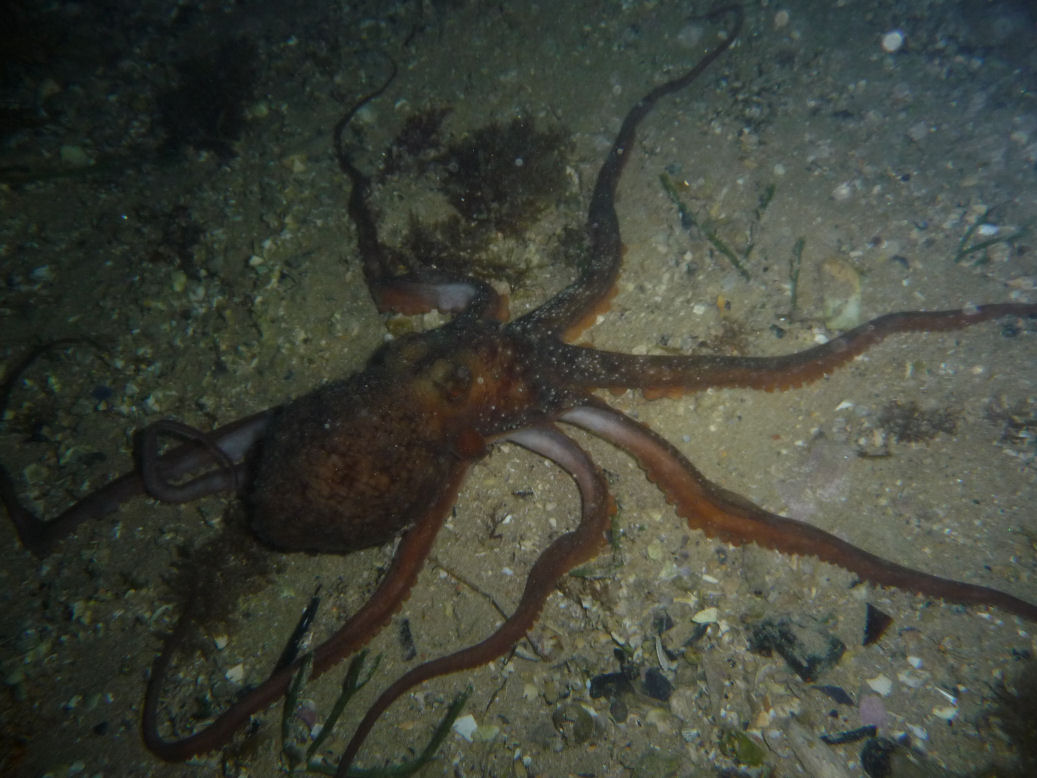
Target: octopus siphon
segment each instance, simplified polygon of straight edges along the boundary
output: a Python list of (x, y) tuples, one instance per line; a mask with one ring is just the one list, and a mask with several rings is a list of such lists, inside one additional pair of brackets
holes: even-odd
[[(379, 311), (414, 314), (436, 310), (452, 316), (438, 329), (400, 336), (382, 346), (359, 374), (327, 384), (294, 401), (207, 432), (169, 420), (140, 432), (138, 467), (88, 495), (54, 519), (42, 520), (22, 505), (12, 478), (0, 469), (0, 496), (25, 548), (43, 557), (82, 522), (108, 514), (138, 495), (177, 504), (224, 491), (242, 493), (254, 533), (262, 542), (279, 550), (340, 554), (397, 541), (392, 561), (370, 599), (309, 654), (285, 664), (198, 731), (180, 735), (160, 724), (164, 683), (189, 621), (183, 618), (152, 667), (143, 714), (143, 737), (158, 758), (176, 763), (223, 747), (255, 715), (285, 695), (305, 659), (316, 677), (361, 650), (390, 619), (410, 592), (469, 470), (497, 444), (510, 442), (548, 459), (572, 477), (580, 497), (579, 523), (546, 546), (528, 572), (519, 603), (493, 632), (473, 645), (416, 665), (384, 689), (357, 726), (338, 764), (338, 775), (346, 776), (371, 728), (397, 698), (427, 680), (481, 666), (509, 652), (534, 625), (547, 599), (570, 570), (595, 558), (606, 543), (615, 508), (604, 473), (565, 430), (576, 427), (629, 453), (692, 529), (731, 545), (753, 544), (783, 554), (807, 556), (847, 569), (863, 580), (969, 606), (998, 609), (1011, 616), (1037, 622), (1037, 605), (1004, 591), (955, 580), (897, 564), (809, 524), (768, 511), (706, 478), (676, 447), (646, 425), (611, 407), (594, 392), (640, 389), (649, 398), (736, 387), (772, 392), (815, 382), (888, 337), (905, 333), (956, 330), (1000, 319), (1025, 319), (1037, 316), (1035, 303), (994, 303), (958, 309), (888, 313), (804, 351), (769, 357), (622, 354), (573, 343), (577, 335), (607, 309), (620, 272), (623, 250), (615, 201), (617, 186), (633, 150), (637, 128), (661, 100), (688, 87), (736, 41), (742, 24), (742, 11), (731, 6), (710, 15), (733, 20), (727, 32), (693, 68), (647, 92), (628, 112), (597, 174), (586, 217), (588, 258), (568, 285), (538, 307), (509, 321), (504, 298), (487, 282), (438, 270), (401, 268), (381, 240), (371, 204), (372, 179), (357, 166), (345, 140), (352, 117), (386, 90), (393, 77), (349, 108), (333, 132), (337, 161), (352, 185), (347, 211), (355, 225), (364, 278)], [(172, 436), (182, 442), (168, 449), (161, 443)]]

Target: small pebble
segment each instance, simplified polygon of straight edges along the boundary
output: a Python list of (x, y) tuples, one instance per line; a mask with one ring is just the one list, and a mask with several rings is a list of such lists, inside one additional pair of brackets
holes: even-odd
[(53, 281), (55, 277), (53, 269), (48, 265), (43, 265), (33, 269), (30, 274), (31, 279), (36, 282)]
[(62, 145), (59, 152), (62, 162), (73, 167), (87, 167), (93, 164), (93, 161), (87, 153), (82, 147), (73, 145)]
[(884, 34), (881, 41), (882, 49), (888, 53), (893, 53), (899, 50), (903, 45), (905, 39), (902, 31), (898, 30), (894, 30)]
[(495, 725), (479, 725), (472, 733), (471, 739), (473, 742), (490, 743), (497, 739), (501, 729)]
[(884, 729), (887, 723), (887, 714), (883, 702), (879, 696), (871, 694), (862, 695), (859, 703), (858, 710), (862, 724), (874, 726), (880, 729)]

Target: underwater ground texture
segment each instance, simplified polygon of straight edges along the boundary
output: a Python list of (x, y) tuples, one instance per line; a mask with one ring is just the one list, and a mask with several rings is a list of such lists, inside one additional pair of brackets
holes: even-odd
[[(92, 340), (41, 359), (14, 389), (0, 439), (0, 459), (45, 516), (130, 466), (131, 432), (166, 416), (207, 428), (284, 401), (359, 368), (388, 333), (441, 322), (439, 315), (387, 321), (375, 311), (362, 280), (346, 205), (349, 188), (331, 153), (331, 130), (346, 106), (384, 74), (383, 51), (400, 64), (397, 80), (355, 120), (364, 169), (394, 162), (377, 183), (376, 204), (388, 242), (466, 240), (463, 258), (509, 293), (513, 315), (532, 309), (569, 280), (593, 177), (626, 109), (648, 89), (694, 62), (721, 25), (692, 19), (706, 4), (639, 2), (431, 2), (247, 4), (130, 2), (23, 8), (5, 40), (0, 188), (0, 355), (7, 370), (34, 344), (68, 336)], [(891, 311), (1037, 298), (1037, 112), (1037, 20), (1026, 2), (792, 2), (748, 2), (742, 38), (689, 90), (663, 102), (645, 123), (618, 194), (626, 264), (611, 311), (583, 337), (595, 346), (637, 353), (777, 354), (806, 347), (857, 321)], [(965, 608), (863, 584), (827, 564), (713, 542), (686, 528), (626, 454), (581, 437), (607, 475), (619, 508), (613, 545), (551, 598), (537, 626), (509, 660), (420, 687), (391, 708), (360, 753), (362, 765), (401, 760), (427, 736), (452, 697), (470, 683), (474, 742), (451, 733), (427, 776), (675, 776), (816, 774), (861, 775), (860, 742), (827, 747), (817, 737), (860, 727), (860, 700), (877, 696), (886, 736), (909, 735), (930, 775), (975, 775), (989, 765), (1020, 766), (1020, 716), (1004, 707), (1033, 661), (1035, 626), (984, 608)], [(721, 391), (650, 403), (634, 393), (608, 400), (663, 433), (712, 479), (767, 508), (803, 519), (904, 564), (1037, 598), (1037, 332), (993, 323), (958, 333), (895, 337), (818, 384), (781, 394)], [(16, 776), (271, 776), (279, 774), (280, 706), (258, 716), (255, 734), (187, 766), (160, 764), (139, 740), (140, 709), (148, 670), (179, 609), (177, 571), (203, 563), (229, 570), (214, 606), (235, 616), (211, 623), (197, 661), (178, 664), (166, 695), (174, 710), (201, 715), (267, 674), (318, 582), (324, 595), (315, 633), (330, 631), (371, 592), (391, 548), (338, 557), (274, 555), (235, 535), (243, 509), (215, 497), (176, 508), (137, 499), (113, 517), (84, 526), (42, 562), (22, 550), (7, 523), (0, 524), (0, 773)], [(340, 726), (345, 737), (367, 702), (405, 669), (404, 620), (419, 659), (445, 654), (486, 634), (517, 599), (528, 564), (579, 515), (571, 479), (543, 460), (504, 445), (473, 470), (408, 602), (370, 646), (383, 662)], [(518, 142), (500, 130), (517, 119), (546, 133), (522, 145), (559, 174), (510, 177), (507, 166), (487, 169), (523, 207), (490, 206), (451, 224), (450, 177), (472, 162), (446, 154), (453, 143), (495, 122), (498, 132), (478, 135), (491, 154), (512, 153)], [(780, 618), (844, 642), (847, 652), (813, 684), (800, 680), (781, 658), (747, 651), (754, 624)], [(640, 674), (662, 674), (674, 688), (665, 702), (636, 689), (613, 700), (589, 697), (588, 679), (619, 670), (617, 647)], [(867, 602), (894, 617), (878, 643), (860, 646)], [(320, 713), (331, 708), (344, 667), (304, 690)], [(854, 702), (843, 705), (813, 686), (840, 686)], [(887, 53), (882, 36), (896, 30), (904, 42)], [(701, 227), (685, 228), (675, 198)]]

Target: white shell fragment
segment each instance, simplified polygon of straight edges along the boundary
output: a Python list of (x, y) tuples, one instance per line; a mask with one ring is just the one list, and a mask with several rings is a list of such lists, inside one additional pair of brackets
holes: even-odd
[(692, 621), (697, 624), (708, 624), (715, 623), (718, 619), (718, 609), (715, 607), (708, 607), (692, 615)]
[(453, 730), (468, 742), (472, 742), (474, 734), (478, 727), (476, 720), (471, 714), (467, 714), (458, 718), (453, 725)]
[(886, 676), (881, 674), (873, 678), (867, 680), (867, 685), (876, 693), (884, 697), (889, 695), (892, 690), (892, 681)]
[(808, 774), (828, 778), (851, 778), (852, 773), (846, 769), (845, 764), (840, 753), (831, 747), (819, 741), (817, 737), (794, 719), (790, 719), (784, 726), (789, 746)]
[(949, 704), (948, 706), (937, 706), (932, 709), (933, 715), (946, 721), (951, 721), (957, 716), (958, 708)]

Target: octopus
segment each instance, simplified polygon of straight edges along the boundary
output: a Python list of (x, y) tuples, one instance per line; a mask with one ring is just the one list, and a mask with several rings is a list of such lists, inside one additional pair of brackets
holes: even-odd
[[(170, 666), (190, 621), (183, 617), (153, 665), (143, 708), (143, 738), (159, 759), (178, 762), (222, 748), (257, 714), (285, 695), (305, 660), (315, 678), (361, 650), (390, 620), (408, 596), (469, 471), (497, 445), (508, 442), (548, 459), (571, 477), (580, 497), (579, 521), (544, 547), (529, 571), (518, 603), (498, 627), (475, 644), (415, 665), (383, 690), (358, 724), (338, 764), (338, 776), (347, 775), (371, 729), (396, 699), (433, 678), (477, 668), (509, 653), (535, 624), (546, 602), (569, 571), (596, 558), (606, 543), (616, 508), (604, 473), (566, 430), (579, 429), (628, 453), (692, 530), (732, 546), (753, 545), (782, 554), (809, 557), (844, 568), (864, 581), (1037, 622), (1037, 605), (1000, 590), (905, 567), (803, 521), (770, 512), (708, 478), (660, 433), (606, 403), (596, 392), (640, 390), (649, 400), (723, 388), (783, 391), (817, 381), (889, 337), (914, 332), (948, 332), (993, 321), (1037, 318), (1037, 304), (1018, 302), (885, 314), (806, 350), (777, 356), (631, 355), (575, 343), (579, 334), (609, 308), (624, 257), (615, 192), (635, 146), (636, 131), (660, 101), (689, 87), (739, 37), (743, 12), (734, 6), (712, 14), (734, 19), (726, 34), (693, 68), (647, 92), (627, 113), (596, 176), (587, 213), (588, 254), (575, 279), (541, 306), (509, 320), (506, 300), (489, 283), (467, 276), (403, 266), (382, 241), (371, 203), (372, 179), (358, 167), (345, 139), (351, 118), (386, 90), (393, 76), (350, 108), (333, 131), (337, 162), (353, 186), (347, 208), (355, 227), (364, 277), (378, 311), (409, 315), (437, 310), (451, 317), (437, 329), (396, 337), (377, 350), (363, 370), (288, 403), (206, 432), (168, 419), (140, 432), (138, 467), (88, 494), (55, 518), (43, 520), (23, 505), (12, 477), (0, 468), (0, 497), (25, 549), (43, 558), (84, 522), (115, 512), (129, 500), (143, 496), (178, 504), (226, 491), (243, 495), (255, 536), (277, 550), (339, 555), (396, 541), (391, 563), (371, 597), (311, 652), (283, 665), (199, 730), (184, 735), (164, 728), (161, 708)], [(35, 352), (4, 381), (8, 388)], [(168, 437), (183, 441), (170, 449), (162, 445)]]

